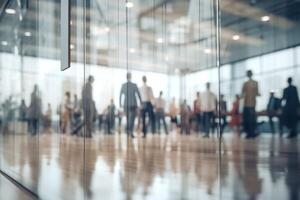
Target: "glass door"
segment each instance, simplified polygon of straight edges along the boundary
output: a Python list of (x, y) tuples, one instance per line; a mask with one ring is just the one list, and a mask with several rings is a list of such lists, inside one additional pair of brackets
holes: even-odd
[[(85, 14), (85, 2), (80, 0), (72, 1), (41, 0), (37, 1), (33, 0), (11, 0), (3, 4), (1, 15), (1, 56), (0, 63), (1, 73), (0, 78), (1, 88), (1, 170), (29, 190), (42, 199), (83, 199), (84, 195), (83, 186), (84, 174), (84, 121), (82, 109), (82, 90), (85, 78)], [(69, 67), (63, 71), (62, 71), (62, 67)], [(67, 15), (70, 19), (64, 19)]]

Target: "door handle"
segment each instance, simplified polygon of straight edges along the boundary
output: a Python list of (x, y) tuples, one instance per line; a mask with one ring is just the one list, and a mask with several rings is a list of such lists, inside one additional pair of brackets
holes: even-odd
[(61, 0), (61, 43), (61, 54), (60, 52), (61, 60), (61, 71), (63, 71), (69, 68), (70, 66), (70, 0)]

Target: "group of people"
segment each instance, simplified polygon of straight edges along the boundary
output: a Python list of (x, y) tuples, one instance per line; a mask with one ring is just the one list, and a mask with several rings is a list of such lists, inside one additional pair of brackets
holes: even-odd
[[(119, 121), (119, 131), (121, 130), (122, 118), (126, 117), (126, 132), (128, 136), (134, 137), (135, 127), (135, 119), (138, 118), (138, 125), (136, 129), (141, 131), (145, 138), (149, 127), (153, 134), (160, 133), (162, 123), (165, 134), (169, 134), (169, 129), (179, 129), (181, 134), (190, 134), (191, 129), (198, 133), (203, 133), (203, 137), (207, 137), (219, 127), (221, 135), (229, 123), (232, 129), (238, 132), (242, 131), (246, 133), (246, 138), (253, 138), (258, 135), (257, 126), (257, 115), (262, 114), (268, 116), (271, 132), (275, 133), (275, 128), (273, 119), (278, 117), (280, 135), (282, 135), (284, 126), (289, 129), (289, 138), (297, 136), (297, 126), (299, 115), (300, 104), (297, 89), (292, 83), (292, 78), (288, 78), (288, 87), (284, 89), (282, 98), (275, 97), (274, 92), (270, 92), (270, 98), (265, 112), (256, 112), (256, 98), (260, 96), (258, 82), (252, 79), (253, 75), (251, 69), (247, 73), (248, 80), (243, 85), (241, 95), (237, 95), (233, 103), (231, 111), (227, 111), (227, 104), (222, 93), (219, 98), (210, 90), (211, 84), (206, 82), (206, 89), (203, 93), (197, 92), (192, 109), (185, 98), (179, 106), (177, 106), (175, 97), (169, 104), (168, 112), (166, 108), (167, 103), (163, 96), (163, 92), (160, 91), (159, 96), (155, 99), (152, 88), (147, 84), (147, 76), (142, 76), (142, 86), (139, 88), (136, 84), (132, 82), (132, 73), (127, 73), (127, 81), (122, 85), (119, 98), (119, 103), (120, 109), (117, 109), (113, 99), (102, 114), (98, 116), (93, 95), (93, 88), (94, 76), (89, 76), (87, 81), (84, 85), (82, 90), (81, 99), (75, 94), (72, 100), (70, 92), (65, 92), (64, 102), (58, 107), (57, 112), (59, 116), (59, 126), (60, 132), (64, 134), (69, 133), (76, 135), (83, 135), (84, 131), (86, 137), (91, 137), (95, 127), (95, 121), (99, 118), (99, 127), (105, 125), (107, 133), (112, 133), (116, 126), (115, 122), (118, 117)], [(52, 123), (52, 109), (49, 103), (45, 114), (42, 114), (42, 102), (40, 92), (36, 84), (31, 95), (30, 105), (27, 107), (23, 99), (19, 108), (19, 121), (28, 123), (28, 131), (34, 135), (38, 133), (41, 120), (45, 129), (51, 129)], [(2, 105), (7, 108), (11, 106), (9, 101)], [(166, 117), (170, 117), (170, 128), (167, 124)], [(227, 120), (227, 116), (231, 116), (228, 124)]]

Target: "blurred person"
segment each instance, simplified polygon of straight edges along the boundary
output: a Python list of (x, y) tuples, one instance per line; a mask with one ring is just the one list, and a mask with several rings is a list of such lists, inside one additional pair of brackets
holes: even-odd
[(93, 89), (94, 77), (90, 75), (88, 78), (88, 80), (83, 87), (82, 92), (82, 104), (84, 115), (84, 123), (86, 127), (86, 137), (92, 137), (93, 125), (93, 123), (95, 115), (95, 107), (93, 99)]
[(172, 101), (169, 106), (169, 111), (171, 126), (171, 130), (172, 130), (174, 126), (176, 130), (178, 126), (178, 121), (177, 117), (178, 113), (178, 108), (176, 104), (176, 100), (174, 96), (172, 99)]
[(199, 132), (200, 132), (201, 127), (202, 123), (200, 122), (202, 122), (201, 109), (200, 92), (197, 92), (196, 95), (196, 99), (194, 101), (194, 106), (193, 104), (194, 109), (194, 113), (196, 122), (196, 131)]
[(237, 95), (235, 95), (235, 101), (233, 102), (232, 109), (230, 112), (231, 120), (230, 119), (230, 124), (231, 128), (239, 134), (240, 134), (241, 115), (240, 110), (239, 112), (240, 104), (240, 97), (237, 93)]
[(140, 90), (142, 105), (141, 112), (142, 123), (142, 127), (143, 137), (146, 137), (147, 131), (146, 117), (148, 113), (149, 119), (149, 120), (151, 123), (152, 134), (156, 133), (155, 132), (155, 117), (153, 108), (153, 104), (154, 100), (153, 91), (151, 87), (147, 85), (147, 80), (146, 76), (144, 76), (142, 77), (143, 85), (139, 90)]
[(180, 125), (181, 129), (180, 133), (183, 134), (183, 133), (188, 134), (190, 134), (190, 121), (191, 109), (189, 105), (188, 106), (187, 102), (185, 98), (184, 100), (180, 107), (180, 123), (181, 121)]
[(29, 124), (29, 128), (30, 132), (32, 135), (36, 135), (38, 132), (40, 119), (42, 114), (42, 101), (40, 97), (40, 92), (37, 85), (35, 83), (33, 91), (31, 94), (31, 99), (28, 111)]
[(48, 131), (51, 129), (52, 123), (52, 110), (51, 105), (49, 102), (47, 108), (44, 118), (44, 128), (47, 132)]
[(24, 99), (22, 99), (21, 102), (21, 104), (19, 108), (19, 120), (22, 122), (26, 122), (27, 120), (27, 115), (28, 109), (27, 107)]
[(219, 115), (220, 123), (220, 131), (221, 135), (223, 133), (225, 128), (227, 125), (227, 103), (224, 98), (224, 96), (222, 93), (220, 96), (219, 106), (220, 110), (220, 117)]
[(160, 91), (159, 96), (156, 100), (155, 104), (156, 114), (157, 125), (158, 129), (158, 133), (160, 134), (160, 130), (161, 120), (163, 123), (164, 129), (166, 134), (168, 134), (167, 123), (166, 125), (165, 116), (165, 112), (166, 102), (163, 97), (162, 98), (163, 93), (164, 92)]
[[(270, 94), (269, 100), (267, 106), (267, 114), (269, 119), (269, 123), (272, 135), (273, 134), (275, 134), (275, 129), (273, 119), (274, 117), (278, 116), (280, 108), (281, 108), (281, 100), (275, 96), (273, 91), (271, 91)], [(279, 129), (280, 135), (282, 135), (282, 128), (281, 123), (280, 116), (278, 117)]]
[(242, 97), (244, 102), (243, 109), (243, 126), (244, 130), (246, 133), (246, 138), (253, 138), (257, 136), (256, 129), (257, 124), (256, 123), (256, 113), (255, 109), (256, 105), (256, 97), (260, 96), (258, 86), (258, 82), (252, 79), (253, 74), (251, 70), (246, 71), (246, 75), (249, 79), (243, 84), (242, 91)]
[(106, 117), (107, 123), (107, 128), (108, 134), (109, 134), (113, 133), (110, 131), (114, 130), (115, 126), (115, 119), (116, 115), (115, 117), (116, 108), (114, 102), (114, 100), (112, 99), (110, 100), (110, 104), (107, 108), (107, 119)]
[(62, 125), (61, 130), (63, 134), (67, 133), (68, 128), (70, 128), (71, 119), (72, 113), (72, 109), (71, 96), (70, 92), (66, 92), (65, 95), (65, 97), (62, 109), (63, 109), (62, 112)]
[(296, 86), (292, 85), (292, 79), (290, 76), (287, 81), (289, 86), (285, 88), (283, 92), (282, 100), (283, 104), (284, 102), (282, 112), (284, 124), (289, 130), (289, 133), (288, 138), (292, 138), (297, 137), (297, 125), (298, 121), (299, 109), (300, 106), (298, 93), (297, 88)]
[(72, 111), (72, 131), (79, 123), (80, 125), (81, 111), (80, 102), (77, 95), (75, 93), (74, 97), (72, 109), (73, 113)]
[[(127, 119), (126, 127), (126, 131), (127, 135), (132, 137), (133, 139), (134, 137), (133, 133), (134, 129), (134, 124), (137, 112), (138, 102), (138, 101), (141, 102), (141, 96), (138, 88), (136, 84), (131, 82), (131, 76), (132, 78), (131, 72), (127, 73), (127, 82), (122, 85), (120, 93), (119, 101), (120, 107), (122, 107), (123, 108), (126, 115), (126, 121)], [(124, 100), (123, 98), (124, 95)]]
[(216, 104), (217, 100), (215, 95), (214, 93), (210, 91), (210, 82), (206, 83), (206, 91), (201, 94), (201, 109), (203, 113), (203, 128), (205, 133), (203, 137), (209, 137), (209, 132), (213, 125), (213, 120), (214, 114), (216, 111)]

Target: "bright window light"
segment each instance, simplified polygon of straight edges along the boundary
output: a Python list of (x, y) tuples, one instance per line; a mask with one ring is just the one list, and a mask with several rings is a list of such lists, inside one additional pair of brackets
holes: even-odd
[(210, 54), (211, 53), (211, 49), (207, 48), (205, 49), (204, 50), (205, 55), (206, 54)]

